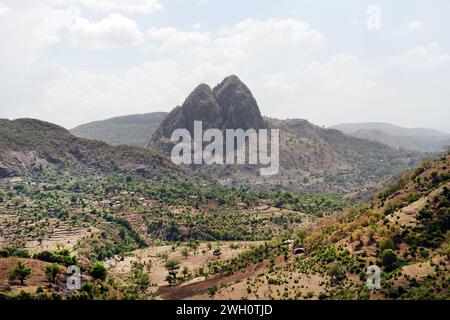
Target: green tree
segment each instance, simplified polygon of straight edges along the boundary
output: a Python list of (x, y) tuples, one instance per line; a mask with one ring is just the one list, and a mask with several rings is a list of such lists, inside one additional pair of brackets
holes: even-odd
[(91, 268), (90, 273), (91, 276), (95, 279), (105, 280), (107, 275), (107, 270), (104, 265), (104, 264), (100, 262), (96, 262)]
[(52, 264), (51, 265), (47, 265), (44, 269), (47, 280), (51, 282), (55, 283), (58, 275), (59, 275), (61, 271), (60, 267), (56, 264)]
[(180, 262), (177, 260), (170, 260), (166, 262), (165, 267), (168, 272), (168, 276), (166, 278), (167, 282), (171, 285), (177, 282), (177, 273), (180, 268)]
[(23, 262), (19, 261), (16, 266), (11, 272), (10, 277), (12, 280), (19, 279), (22, 285), (24, 284), (24, 280), (31, 274), (31, 268), (26, 266)]
[(340, 264), (336, 263), (331, 265), (329, 271), (330, 276), (332, 277), (333, 281), (338, 282), (345, 278), (345, 271), (344, 267)]
[(189, 271), (188, 267), (185, 266), (182, 271), (183, 277), (184, 278), (185, 278), (189, 275)]
[(395, 250), (395, 246), (396, 248), (394, 241), (390, 238), (384, 238), (380, 241), (379, 246), (379, 248), (380, 252), (383, 252), (388, 249)]
[(391, 249), (388, 249), (384, 250), (381, 256), (381, 260), (382, 264), (385, 268), (385, 269), (389, 271), (394, 269), (396, 265), (397, 261), (397, 256), (395, 252)]
[(189, 249), (186, 247), (184, 247), (181, 253), (185, 259), (186, 258), (187, 258), (189, 254)]

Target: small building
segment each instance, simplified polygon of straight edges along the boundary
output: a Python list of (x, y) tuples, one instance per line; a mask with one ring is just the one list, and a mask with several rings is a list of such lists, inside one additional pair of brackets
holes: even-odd
[(305, 248), (297, 247), (299, 248), (295, 248), (293, 251), (293, 253), (297, 255), (297, 254), (301, 254), (305, 253)]

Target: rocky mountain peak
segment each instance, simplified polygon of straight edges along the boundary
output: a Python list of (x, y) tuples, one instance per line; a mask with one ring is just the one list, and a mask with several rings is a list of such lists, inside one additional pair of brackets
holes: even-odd
[(193, 92), (188, 96), (182, 106), (174, 109), (163, 122), (153, 136), (150, 144), (160, 149), (170, 152), (171, 146), (166, 145), (170, 139), (172, 133), (175, 129), (186, 128), (192, 135), (194, 121), (202, 121), (204, 130), (211, 128), (217, 128), (222, 130), (229, 129), (242, 129), (246, 130), (250, 128), (257, 129), (265, 128), (266, 126), (257, 103), (248, 87), (236, 76), (233, 75), (226, 78), (213, 89), (206, 84), (201, 84), (195, 88)]

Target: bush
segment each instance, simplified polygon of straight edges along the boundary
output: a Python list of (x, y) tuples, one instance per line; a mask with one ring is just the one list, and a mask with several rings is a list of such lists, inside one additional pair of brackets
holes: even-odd
[(19, 261), (14, 269), (12, 269), (10, 275), (10, 279), (13, 280), (19, 279), (22, 285), (24, 284), (24, 280), (31, 274), (31, 268), (26, 266), (23, 262)]
[(388, 249), (395, 250), (396, 248), (396, 246), (394, 242), (391, 238), (383, 238), (379, 243), (379, 248), (380, 252), (383, 252)]
[(57, 264), (53, 264), (45, 266), (44, 270), (47, 280), (51, 282), (55, 283), (58, 275), (60, 274), (61, 270)]
[(107, 270), (103, 264), (104, 263), (98, 262), (97, 262), (91, 267), (90, 274), (93, 278), (97, 280), (97, 279), (102, 280), (102, 281), (106, 279), (107, 274)]
[(16, 191), (20, 192), (25, 190), (25, 185), (23, 184), (18, 184), (14, 185), (13, 189)]
[(216, 248), (213, 252), (213, 255), (217, 257), (218, 258), (220, 257), (222, 253), (221, 254), (221, 250), (220, 248)]
[(344, 267), (340, 264), (333, 264), (330, 266), (329, 273), (331, 277), (332, 277), (334, 281), (341, 281), (345, 276), (345, 271)]
[(5, 257), (9, 257), (9, 251), (6, 249), (2, 249), (4, 248), (0, 249), (0, 257), (7, 258)]
[(216, 286), (212, 286), (214, 287), (209, 287), (208, 289), (208, 293), (211, 297), (215, 295), (217, 293), (218, 289), (218, 287)]
[(42, 261), (59, 264), (63, 264), (65, 266), (76, 265), (77, 263), (76, 257), (70, 255), (70, 251), (67, 249), (61, 249), (53, 252), (47, 251), (43, 251), (34, 255), (34, 258)]
[(16, 248), (12, 247), (7, 249), (9, 253), (10, 258), (11, 257), (26, 258), (30, 258), (30, 255), (28, 251), (24, 249)]
[(397, 256), (395, 252), (391, 249), (387, 249), (383, 251), (381, 257), (381, 262), (387, 271), (393, 270), (396, 266), (397, 262)]
[(180, 267), (180, 262), (177, 260), (170, 260), (166, 262), (165, 267), (168, 272), (168, 276), (166, 278), (167, 282), (171, 285), (177, 282), (177, 273)]

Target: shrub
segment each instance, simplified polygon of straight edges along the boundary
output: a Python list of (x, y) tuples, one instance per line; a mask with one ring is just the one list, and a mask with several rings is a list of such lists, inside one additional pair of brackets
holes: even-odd
[(3, 258), (8, 257), (9, 257), (9, 251), (6, 249), (1, 248), (0, 251), (0, 257), (5, 257)]
[(180, 267), (180, 262), (177, 260), (170, 260), (166, 262), (165, 267), (168, 272), (168, 277), (167, 275), (166, 279), (170, 285), (176, 283), (177, 279), (177, 273)]
[(213, 255), (217, 257), (218, 259), (222, 253), (221, 254), (221, 250), (220, 248), (216, 248), (213, 252)]
[(24, 280), (31, 274), (31, 268), (26, 266), (23, 262), (19, 261), (14, 269), (12, 269), (10, 275), (10, 279), (13, 280), (19, 279), (22, 285), (24, 284)]
[(11, 247), (7, 249), (9, 253), (9, 256), (13, 257), (26, 258), (30, 258), (30, 255), (28, 251), (24, 249)]
[(383, 251), (381, 257), (381, 262), (387, 271), (393, 270), (396, 266), (397, 262), (397, 256), (395, 252), (391, 249), (387, 249)]
[(383, 252), (388, 249), (395, 250), (396, 248), (396, 246), (394, 242), (391, 238), (383, 238), (379, 243), (379, 248), (380, 252)]
[(341, 281), (345, 276), (345, 272), (344, 267), (340, 264), (332, 264), (329, 269), (329, 273), (333, 280), (337, 281)]
[(214, 287), (209, 287), (208, 290), (208, 292), (211, 297), (215, 295), (217, 293), (218, 289), (218, 287), (216, 286), (212, 286)]
[(103, 264), (104, 263), (98, 262), (97, 262), (91, 267), (90, 274), (94, 279), (106, 280), (105, 279), (107, 275), (107, 270)]
[(51, 282), (55, 283), (58, 275), (59, 275), (61, 271), (58, 265), (56, 264), (53, 264), (45, 266), (44, 270), (47, 280)]
[(72, 265), (76, 265), (77, 263), (76, 257), (70, 255), (70, 251), (67, 249), (61, 249), (53, 252), (47, 251), (43, 251), (34, 255), (34, 258), (43, 261), (53, 263), (62, 264), (66, 266), (66, 267)]

